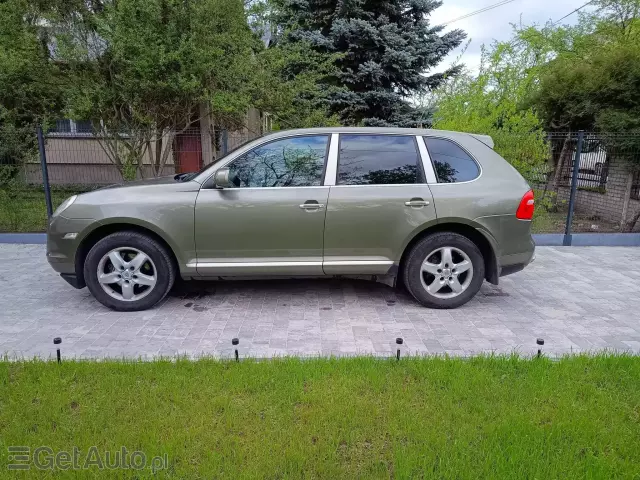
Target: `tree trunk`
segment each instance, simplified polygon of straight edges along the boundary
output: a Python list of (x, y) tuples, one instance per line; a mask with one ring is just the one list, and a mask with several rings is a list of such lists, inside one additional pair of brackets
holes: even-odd
[(160, 175), (160, 172), (162, 160), (162, 147), (163, 143), (162, 132), (156, 132), (156, 139), (155, 162), (153, 168), (154, 176), (157, 177)]
[(554, 177), (553, 186), (554, 190), (557, 191), (563, 172), (566, 157), (570, 155), (571, 134), (568, 134), (564, 141), (562, 149), (559, 158)]
[(633, 231), (636, 224), (640, 218), (640, 209), (635, 212), (635, 213), (628, 222), (623, 220), (623, 224), (621, 230), (624, 233), (629, 233)]

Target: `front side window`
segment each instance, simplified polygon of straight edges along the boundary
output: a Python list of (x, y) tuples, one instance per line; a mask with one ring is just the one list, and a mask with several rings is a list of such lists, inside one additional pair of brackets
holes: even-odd
[(460, 147), (451, 141), (439, 138), (423, 137), (435, 170), (436, 176), (439, 183), (451, 183), (469, 181), (478, 177), (480, 173), (477, 163)]
[(415, 138), (410, 136), (388, 135), (366, 135), (362, 134), (350, 135), (340, 134), (340, 141), (337, 184), (342, 185), (418, 184), (423, 176), (419, 167)]
[(274, 141), (257, 147), (231, 162), (228, 166), (231, 173), (237, 176), (240, 181), (239, 188), (318, 186), (322, 184), (322, 180), (329, 137), (325, 135), (293, 137)]

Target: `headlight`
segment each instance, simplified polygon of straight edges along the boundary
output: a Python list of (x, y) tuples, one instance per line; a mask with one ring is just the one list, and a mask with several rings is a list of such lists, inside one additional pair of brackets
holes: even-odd
[(60, 214), (65, 210), (76, 200), (77, 196), (78, 195), (73, 195), (67, 199), (57, 208), (53, 214), (53, 216), (56, 216)]

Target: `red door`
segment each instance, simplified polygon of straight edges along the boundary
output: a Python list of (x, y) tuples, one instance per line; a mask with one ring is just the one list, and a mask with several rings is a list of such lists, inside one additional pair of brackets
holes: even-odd
[(175, 165), (176, 173), (193, 172), (200, 170), (203, 166), (201, 138), (199, 132), (198, 133), (178, 134), (175, 139), (177, 164)]

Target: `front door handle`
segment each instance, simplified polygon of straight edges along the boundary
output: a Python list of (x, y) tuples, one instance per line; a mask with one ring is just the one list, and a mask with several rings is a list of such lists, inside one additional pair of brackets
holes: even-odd
[(405, 202), (405, 206), (410, 207), (421, 207), (428, 206), (430, 201), (426, 201), (421, 198), (413, 198), (409, 201)]

